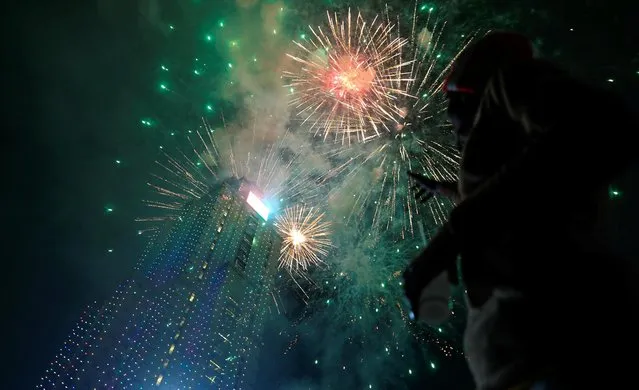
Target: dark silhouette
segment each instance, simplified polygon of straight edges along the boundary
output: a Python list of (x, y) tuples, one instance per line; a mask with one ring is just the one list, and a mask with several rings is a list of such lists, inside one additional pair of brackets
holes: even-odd
[[(446, 271), (451, 284), (463, 280), (469, 304), (469, 313), (464, 346), (469, 365), (479, 389), (530, 388), (534, 385), (573, 389), (588, 386), (618, 387), (629, 380), (631, 359), (624, 356), (637, 347), (637, 297), (632, 285), (638, 281), (629, 261), (614, 256), (607, 239), (605, 216), (609, 204), (609, 185), (628, 170), (637, 157), (633, 139), (639, 127), (636, 120), (615, 95), (573, 79), (570, 75), (545, 61), (534, 59), (529, 41), (518, 34), (496, 32), (483, 37), (460, 56), (446, 84), (450, 118), (456, 130), (462, 154), (457, 193), (451, 183), (438, 183), (413, 173), (422, 200), (434, 192), (458, 198), (458, 204), (451, 213), (448, 221), (404, 273), (406, 295), (418, 317), (424, 313), (420, 308), (433, 281)], [(586, 336), (584, 327), (593, 327), (612, 317), (623, 342)], [(461, 259), (461, 275), (457, 275), (457, 257)], [(584, 374), (585, 366), (591, 366), (592, 370)], [(591, 362), (598, 356), (596, 368)]]

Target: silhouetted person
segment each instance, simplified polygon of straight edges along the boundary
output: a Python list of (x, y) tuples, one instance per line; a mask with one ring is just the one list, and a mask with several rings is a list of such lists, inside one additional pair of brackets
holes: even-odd
[(455, 198), (458, 203), (446, 223), (404, 273), (406, 294), (416, 315), (424, 320), (441, 321), (441, 313), (429, 313), (433, 295), (429, 291), (446, 272), (451, 283), (458, 283), (457, 258), (470, 309), (463, 346), (478, 389), (545, 388), (612, 388), (628, 386), (639, 330), (635, 283), (639, 283), (628, 263), (610, 254), (602, 218), (609, 202), (609, 184), (637, 160), (636, 144), (637, 122), (616, 96), (578, 81), (547, 62), (533, 58), (531, 43), (521, 35), (497, 32), (486, 35), (460, 55), (445, 86), (449, 103), (449, 116), (455, 128), (462, 154), (458, 183), (440, 183), (412, 173), (424, 197), (436, 192)]

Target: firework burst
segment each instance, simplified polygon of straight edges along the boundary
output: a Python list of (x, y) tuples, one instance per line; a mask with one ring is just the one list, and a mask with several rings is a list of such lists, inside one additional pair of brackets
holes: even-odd
[(138, 218), (137, 221), (158, 222), (175, 219), (178, 212), (188, 203), (205, 195), (216, 181), (229, 177), (244, 178), (254, 183), (264, 194), (267, 198), (279, 202), (289, 203), (299, 201), (307, 201), (318, 196), (318, 187), (310, 176), (311, 172), (300, 165), (303, 146), (295, 152), (292, 147), (301, 147), (298, 143), (291, 145), (288, 131), (270, 141), (266, 139), (266, 135), (258, 135), (248, 127), (236, 131), (229, 129), (224, 125), (216, 130), (203, 120), (199, 130), (192, 132), (192, 137), (188, 137), (190, 151), (178, 150), (172, 154), (162, 152), (162, 159), (155, 161), (159, 171), (151, 175), (152, 179), (147, 183), (157, 196), (153, 199), (143, 201), (150, 207), (164, 210), (163, 215), (158, 215), (148, 218)]
[(279, 266), (286, 269), (293, 275), (307, 271), (308, 267), (322, 264), (331, 247), (330, 234), (330, 223), (324, 220), (324, 215), (317, 208), (300, 206), (294, 206), (283, 211), (275, 223), (276, 228), (283, 238), (283, 243), (280, 253)]
[(291, 104), (304, 124), (309, 123), (311, 131), (326, 138), (332, 133), (343, 142), (350, 142), (352, 138), (363, 141), (379, 135), (391, 123), (395, 126), (400, 124), (402, 112), (395, 100), (406, 92), (400, 87), (410, 79), (410, 61), (401, 60), (402, 49), (408, 41), (393, 34), (394, 25), (383, 21), (379, 16), (368, 22), (359, 12), (355, 17), (349, 10), (344, 21), (338, 15), (327, 13), (327, 26), (309, 27), (311, 36), (301, 42), (293, 41), (300, 54), (287, 54), (300, 68), (294, 72), (285, 72), (292, 94)]

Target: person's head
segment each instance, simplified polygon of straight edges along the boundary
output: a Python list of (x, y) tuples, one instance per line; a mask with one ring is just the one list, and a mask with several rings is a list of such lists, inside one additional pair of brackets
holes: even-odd
[(464, 144), (472, 127), (475, 116), (480, 103), (480, 99), (489, 80), (499, 70), (507, 67), (533, 58), (533, 51), (531, 42), (524, 36), (516, 33), (506, 32), (491, 32), (468, 47), (461, 53), (453, 63), (452, 70), (444, 86), (449, 103), (448, 110), (449, 117), (454, 127), (460, 146)]

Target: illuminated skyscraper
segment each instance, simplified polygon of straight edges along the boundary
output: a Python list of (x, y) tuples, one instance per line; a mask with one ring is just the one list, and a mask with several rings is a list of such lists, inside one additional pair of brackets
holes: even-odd
[(251, 389), (256, 376), (264, 319), (268, 309), (281, 241), (268, 219), (269, 210), (260, 199), (260, 195), (247, 181), (229, 180), (212, 188), (208, 195), (188, 204), (170, 228), (155, 236), (145, 252), (137, 268), (137, 276), (122, 284), (108, 304), (86, 312), (41, 381), (40, 388), (101, 389), (151, 388), (186, 389)]

